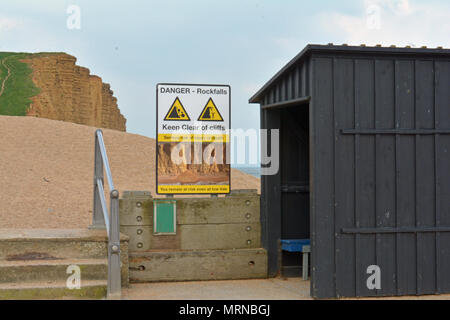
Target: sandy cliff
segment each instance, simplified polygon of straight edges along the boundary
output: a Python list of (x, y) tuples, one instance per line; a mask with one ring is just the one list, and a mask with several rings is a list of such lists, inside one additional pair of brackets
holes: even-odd
[(33, 71), (32, 79), (36, 86), (41, 89), (41, 93), (32, 98), (32, 102), (26, 115), (64, 121), (104, 128), (126, 131), (126, 119), (120, 112), (115, 98), (109, 84), (103, 83), (101, 78), (90, 74), (89, 69), (76, 65), (76, 58), (67, 54), (45, 54), (33, 55), (23, 61), (29, 64)]

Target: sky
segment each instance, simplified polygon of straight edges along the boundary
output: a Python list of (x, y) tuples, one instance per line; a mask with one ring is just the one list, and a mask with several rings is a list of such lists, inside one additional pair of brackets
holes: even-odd
[[(77, 64), (85, 67), (111, 85), (122, 113), (127, 119), (127, 131), (155, 138), (156, 96), (156, 84), (160, 82), (229, 84), (232, 91), (232, 128), (259, 129), (259, 110), (257, 105), (247, 103), (248, 99), (281, 68), (308, 44), (346, 43), (350, 45), (374, 44), (405, 46), (450, 47), (450, 0), (343, 0), (339, 1), (245, 0), (208, 1), (204, 0), (178, 1), (129, 0), (125, 1), (109, 0), (0, 0), (0, 51), (25, 52), (65, 52), (77, 57)], [(73, 6), (79, 9), (79, 19), (74, 20)]]

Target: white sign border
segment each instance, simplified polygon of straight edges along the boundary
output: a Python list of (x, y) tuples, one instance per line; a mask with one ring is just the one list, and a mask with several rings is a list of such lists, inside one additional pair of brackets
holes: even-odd
[[(156, 86), (156, 134), (155, 157), (155, 183), (156, 189), (155, 191), (157, 195), (205, 195), (209, 193), (158, 193), (158, 151), (159, 137), (158, 133), (159, 123), (158, 119), (159, 115), (158, 108), (159, 105), (158, 96), (159, 95), (158, 90), (159, 86), (187, 86), (210, 87), (228, 87), (229, 91), (228, 93), (229, 97), (229, 117), (228, 122), (229, 130), (231, 130), (231, 119), (232, 115), (231, 104), (231, 86), (224, 84), (206, 84), (184, 83), (157, 83)], [(229, 193), (210, 193), (215, 195), (224, 194), (230, 194), (232, 189), (231, 182), (231, 164), (227, 164), (230, 166), (229, 175)], [(231, 148), (231, 141), (229, 141), (229, 148)]]

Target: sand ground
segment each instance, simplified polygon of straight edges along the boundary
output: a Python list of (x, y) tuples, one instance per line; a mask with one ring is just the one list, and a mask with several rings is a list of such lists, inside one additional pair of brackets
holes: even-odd
[[(0, 116), (0, 228), (22, 228), (27, 229), (40, 228), (67, 229), (88, 227), (92, 219), (94, 140), (95, 128), (66, 122), (30, 117), (18, 117)], [(128, 190), (149, 190), (155, 197), (155, 140), (142, 136), (103, 128), (105, 142), (115, 186), (121, 192)], [(260, 189), (260, 180), (233, 168), (231, 176), (232, 189)]]
[[(266, 279), (236, 280), (206, 281), (180, 282), (147, 283), (141, 284), (131, 284), (129, 288), (123, 290), (123, 299), (132, 300), (237, 300), (311, 300), (310, 293), (310, 281), (305, 281), (301, 278), (282, 278), (281, 277)], [(356, 300), (450, 300), (450, 295), (426, 295), (421, 296), (382, 297), (376, 298), (357, 298)], [(346, 300), (354, 300), (356, 299), (343, 299)]]

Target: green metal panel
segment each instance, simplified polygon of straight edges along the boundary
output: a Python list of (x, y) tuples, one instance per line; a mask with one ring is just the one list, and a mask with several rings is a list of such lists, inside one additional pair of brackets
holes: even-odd
[(154, 200), (154, 234), (176, 234), (176, 201), (172, 200)]

